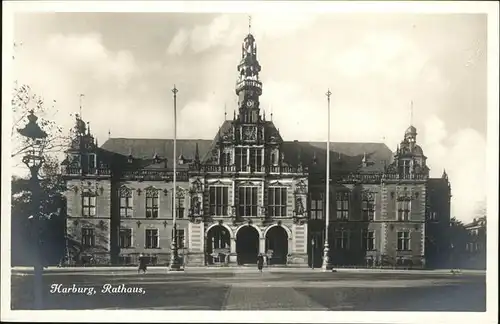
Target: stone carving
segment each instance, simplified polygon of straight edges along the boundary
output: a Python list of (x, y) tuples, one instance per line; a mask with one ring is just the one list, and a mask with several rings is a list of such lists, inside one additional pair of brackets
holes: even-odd
[(192, 209), (193, 215), (200, 215), (201, 211), (201, 204), (200, 200), (198, 196), (194, 196), (191, 203), (192, 205)]
[(304, 215), (305, 210), (304, 207), (303, 198), (299, 196), (297, 196), (296, 199), (296, 214), (297, 216), (301, 216)]

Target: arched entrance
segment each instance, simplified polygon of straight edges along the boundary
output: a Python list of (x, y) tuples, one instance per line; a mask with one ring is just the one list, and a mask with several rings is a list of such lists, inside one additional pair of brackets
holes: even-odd
[(275, 264), (286, 264), (287, 260), (288, 250), (288, 235), (285, 229), (281, 226), (274, 226), (269, 229), (266, 234), (266, 239), (265, 250), (268, 255), (271, 255), (269, 262), (270, 265)]
[(228, 229), (221, 225), (217, 225), (210, 228), (207, 233), (207, 248), (208, 262), (209, 264), (220, 263), (225, 263), (230, 252), (230, 234)]
[(249, 225), (243, 227), (238, 230), (236, 240), (236, 244), (237, 260), (239, 265), (248, 264), (254, 264), (257, 262), (257, 258), (259, 251), (259, 234), (257, 230), (253, 227)]

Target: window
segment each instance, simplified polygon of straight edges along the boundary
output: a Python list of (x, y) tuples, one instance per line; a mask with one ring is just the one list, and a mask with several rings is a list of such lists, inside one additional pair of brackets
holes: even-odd
[(84, 217), (87, 216), (96, 216), (96, 196), (92, 193), (88, 192), (84, 192), (82, 196), (82, 214)]
[(209, 197), (210, 215), (223, 216), (228, 216), (228, 187), (217, 186), (213, 186), (209, 188)]
[(159, 205), (158, 204), (159, 194), (158, 190), (154, 189), (147, 189), (146, 192), (146, 218), (158, 218)]
[(132, 245), (132, 229), (120, 229), (119, 239), (120, 241), (120, 248), (130, 248)]
[(123, 188), (120, 188), (120, 216), (123, 217), (131, 217), (132, 215), (133, 208), (132, 207), (132, 194), (131, 190), (125, 187), (121, 187)]
[(410, 208), (411, 202), (408, 200), (397, 201), (398, 209), (397, 211), (398, 215), (398, 221), (407, 221), (409, 220), (410, 212)]
[(221, 165), (227, 166), (231, 165), (231, 153), (227, 152), (223, 152), (221, 155)]
[(404, 177), (402, 178), (409, 176), (410, 172), (410, 161), (406, 160), (401, 160), (399, 166), (399, 173), (400, 177)]
[(268, 196), (269, 216), (273, 217), (274, 216), (287, 216), (287, 188), (272, 187), (268, 189)]
[(338, 249), (348, 249), (349, 239), (349, 232), (346, 230), (338, 230), (336, 231), (335, 240), (335, 247)]
[(434, 211), (430, 213), (430, 220), (437, 220), (437, 212), (434, 212)]
[(239, 187), (239, 216), (257, 216), (257, 202), (258, 204), (257, 195), (257, 187)]
[(146, 229), (146, 248), (159, 248), (158, 229)]
[(185, 230), (183, 229), (180, 229), (176, 230), (176, 243), (178, 248), (181, 249), (185, 248)]
[(262, 162), (262, 150), (261, 148), (258, 148), (254, 149), (250, 149), (249, 163), (250, 167), (253, 171), (259, 171), (261, 170)]
[(94, 247), (95, 245), (95, 233), (93, 228), (82, 228), (82, 245), (85, 247)]
[(236, 165), (237, 171), (246, 171), (246, 167), (248, 163), (247, 159), (248, 153), (248, 149), (246, 148), (237, 148), (235, 149), (236, 155)]
[(312, 192), (311, 196), (310, 205), (310, 218), (313, 219), (323, 219), (323, 208), (324, 210), (323, 201), (323, 194), (319, 192)]
[(184, 218), (185, 212), (184, 214), (185, 208), (185, 199), (184, 195), (179, 195), (176, 199), (176, 218)]
[(346, 220), (349, 218), (349, 192), (338, 192), (336, 193), (337, 213), (337, 219), (341, 219)]
[(278, 163), (277, 154), (273, 152), (271, 155), (271, 165), (276, 166)]
[(363, 220), (365, 220), (372, 221), (374, 218), (374, 201), (368, 197), (364, 197), (362, 201), (362, 210)]
[(409, 251), (410, 249), (410, 233), (408, 232), (399, 232), (397, 233), (398, 237), (398, 250), (401, 251)]
[(132, 258), (129, 256), (119, 256), (119, 264), (124, 265), (128, 265), (132, 264)]
[(95, 169), (96, 167), (96, 155), (94, 154), (89, 154), (88, 157), (88, 165), (89, 169)]
[(375, 244), (374, 231), (364, 230), (362, 232), (362, 244), (363, 250), (367, 251), (371, 251), (375, 250)]

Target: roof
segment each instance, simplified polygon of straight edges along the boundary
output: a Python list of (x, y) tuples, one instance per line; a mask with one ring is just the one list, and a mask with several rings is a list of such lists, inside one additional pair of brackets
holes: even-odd
[[(393, 154), (389, 148), (383, 143), (330, 142), (330, 160), (335, 169), (350, 171), (379, 172), (383, 171), (385, 165), (392, 162)], [(161, 158), (167, 158), (167, 167), (172, 167), (173, 151), (173, 139), (110, 138), (102, 145), (101, 149), (125, 156), (131, 154), (134, 158), (147, 159), (152, 159), (155, 153)], [(286, 141), (282, 145), (285, 163), (292, 165), (297, 165), (300, 157), (302, 164), (306, 166), (311, 165), (316, 156), (316, 166), (322, 170), (326, 164), (326, 142)], [(219, 137), (219, 132), (213, 140), (199, 139), (177, 139), (177, 156), (182, 154), (186, 160), (194, 160), (197, 143), (201, 161), (206, 161)], [(224, 123), (221, 127), (221, 135), (229, 127), (230, 123)], [(365, 153), (367, 162), (363, 168), (362, 160)], [(271, 123), (268, 127), (275, 127)]]

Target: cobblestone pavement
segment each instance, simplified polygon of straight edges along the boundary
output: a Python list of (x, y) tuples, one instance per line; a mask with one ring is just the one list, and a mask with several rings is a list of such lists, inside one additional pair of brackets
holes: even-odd
[[(163, 271), (155, 271), (145, 274), (139, 274), (135, 271), (119, 271), (92, 273), (72, 272), (44, 273), (44, 308), (49, 309), (152, 309), (175, 310), (329, 310), (372, 311), (376, 310), (397, 311), (486, 311), (486, 293), (485, 275), (469, 274), (430, 273), (417, 275), (409, 273), (357, 272), (281, 271), (277, 269), (260, 273), (253, 269), (228, 271), (202, 271), (167, 273)], [(11, 303), (12, 309), (30, 309), (33, 302), (32, 298), (33, 276), (26, 272), (15, 272), (12, 276), (12, 294)], [(94, 288), (94, 293), (50, 293), (52, 285), (61, 285), (61, 290), (66, 287)], [(119, 292), (115, 290), (134, 289), (142, 288), (141, 292)], [(112, 291), (102, 291), (106, 284), (110, 285)]]

